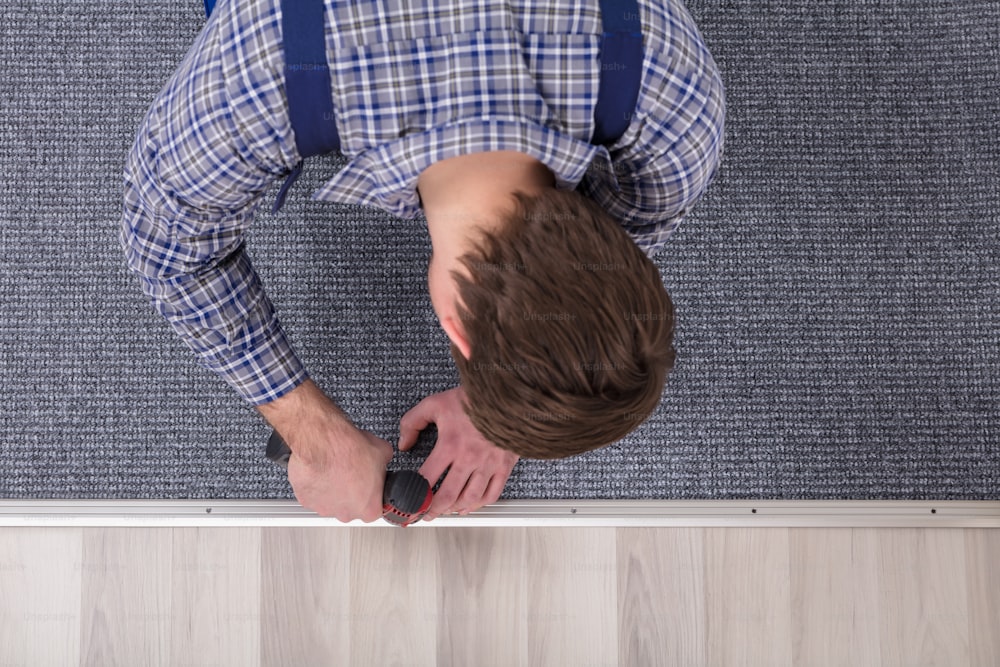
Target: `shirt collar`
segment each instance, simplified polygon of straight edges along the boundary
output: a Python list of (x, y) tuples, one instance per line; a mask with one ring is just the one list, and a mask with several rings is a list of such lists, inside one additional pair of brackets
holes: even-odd
[(403, 219), (415, 219), (422, 213), (416, 188), (420, 173), (435, 162), (455, 156), (485, 151), (514, 150), (530, 155), (543, 163), (554, 173), (557, 189), (574, 189), (592, 165), (608, 176), (615, 191), (619, 190), (608, 150), (603, 146), (596, 146), (530, 121), (502, 119), (471, 119), (449, 124), (419, 133), (409, 134), (395, 141), (361, 152), (313, 195), (311, 199), (358, 205), (375, 206)]

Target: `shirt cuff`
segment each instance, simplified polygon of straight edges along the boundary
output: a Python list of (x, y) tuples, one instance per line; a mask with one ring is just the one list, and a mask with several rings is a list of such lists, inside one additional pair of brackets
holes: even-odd
[(277, 318), (273, 317), (269, 326), (254, 332), (253, 337), (243, 349), (227, 358), (215, 356), (201, 358), (202, 365), (218, 374), (246, 400), (253, 405), (258, 406), (275, 400), (288, 393), (307, 380), (309, 376), (303, 364), (294, 351), (289, 340)]

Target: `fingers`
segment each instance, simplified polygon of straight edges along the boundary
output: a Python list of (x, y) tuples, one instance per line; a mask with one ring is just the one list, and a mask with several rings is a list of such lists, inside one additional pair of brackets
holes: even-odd
[(466, 484), (464, 491), (453, 505), (451, 511), (464, 515), (483, 506), (485, 502), (483, 497), (491, 478), (481, 473), (473, 473)]
[(456, 512), (465, 515), (495, 501), (502, 491), (506, 477), (498, 475), (489, 476), (483, 472), (475, 471), (470, 474), (458, 475), (451, 471), (443, 482), (423, 520), (429, 521), (439, 516)]
[[(435, 449), (427, 458), (418, 471), (430, 484), (432, 488), (436, 485), (443, 475), (447, 474), (442, 484), (443, 488), (451, 477), (458, 477), (458, 474), (453, 475), (451, 470), (452, 464), (448, 459), (444, 450)], [(441, 489), (435, 492), (436, 495), (440, 493)]]
[(509, 470), (505, 473), (498, 473), (488, 477), (484, 474), (474, 474), (467, 484), (465, 490), (454, 505), (451, 511), (458, 511), (462, 516), (466, 514), (497, 502), (502, 493), (509, 475)]
[(424, 398), (401, 418), (399, 448), (402, 452), (412, 448), (420, 431), (431, 423), (437, 424), (438, 437), (433, 449), (419, 471), (433, 487), (440, 478), (444, 477), (424, 518), (428, 522), (443, 514), (457, 511), (465, 514), (497, 499), (518, 457), (509, 452), (501, 450), (484, 438), (471, 423), (463, 408), (462, 399), (465, 393), (460, 387)]
[[(448, 473), (438, 490), (434, 495), (432, 503), (424, 517), (423, 521), (430, 521), (443, 514), (450, 513), (452, 507), (462, 491), (468, 479), (468, 472), (462, 477), (452, 468)], [(436, 478), (432, 479), (421, 468), (421, 473), (434, 484)]]
[(483, 504), (488, 505), (496, 503), (499, 499), (505, 486), (506, 481), (508, 477), (503, 475), (494, 475), (490, 481), (485, 491), (483, 498)]
[[(460, 468), (453, 463), (423, 520), (430, 521), (439, 516), (455, 512), (466, 514), (498, 500), (519, 457), (504, 454), (503, 464), (469, 465)], [(441, 467), (447, 464), (449, 459), (444, 450), (435, 450), (425, 463), (420, 472), (433, 484), (440, 475)]]
[(399, 450), (405, 451), (411, 448), (416, 442), (420, 432), (430, 424), (435, 421), (434, 396), (427, 396), (402, 416), (400, 420)]
[(381, 518), (383, 514), (382, 500), (381, 495), (376, 502), (367, 506), (360, 517), (363, 523), (371, 523)]

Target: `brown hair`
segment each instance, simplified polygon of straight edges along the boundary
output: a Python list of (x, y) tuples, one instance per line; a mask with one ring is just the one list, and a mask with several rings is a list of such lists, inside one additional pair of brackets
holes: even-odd
[(515, 210), (507, 215), (497, 231), (485, 231), (460, 261), (470, 276), (453, 270), (460, 297), (457, 309), (472, 351), (466, 360), (453, 344), (451, 349), (468, 399), (464, 410), (481, 435), (498, 446), (526, 458), (551, 459), (583, 453), (617, 441), (639, 426), (655, 409), (676, 356), (673, 346), (673, 306), (658, 270), (617, 221), (594, 202), (575, 191), (550, 189), (538, 196), (514, 192)]

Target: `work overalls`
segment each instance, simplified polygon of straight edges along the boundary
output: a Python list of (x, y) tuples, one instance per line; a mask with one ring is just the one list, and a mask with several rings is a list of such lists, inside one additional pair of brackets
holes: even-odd
[[(303, 158), (340, 151), (340, 141), (333, 110), (330, 72), (326, 57), (324, 0), (281, 0), (283, 35), (296, 34), (300, 39), (283, 39), (285, 83), (290, 117), (298, 151)], [(610, 145), (624, 133), (636, 106), (642, 75), (642, 39), (637, 0), (600, 0), (602, 19), (602, 36), (599, 59), (601, 64), (598, 97), (595, 109), (595, 131), (590, 143), (596, 145)], [(272, 212), (277, 212), (281, 207), (289, 189), (301, 173), (303, 165), (301, 160), (289, 175), (279, 192)], [(210, 15), (217, 0), (204, 0), (206, 15)]]

